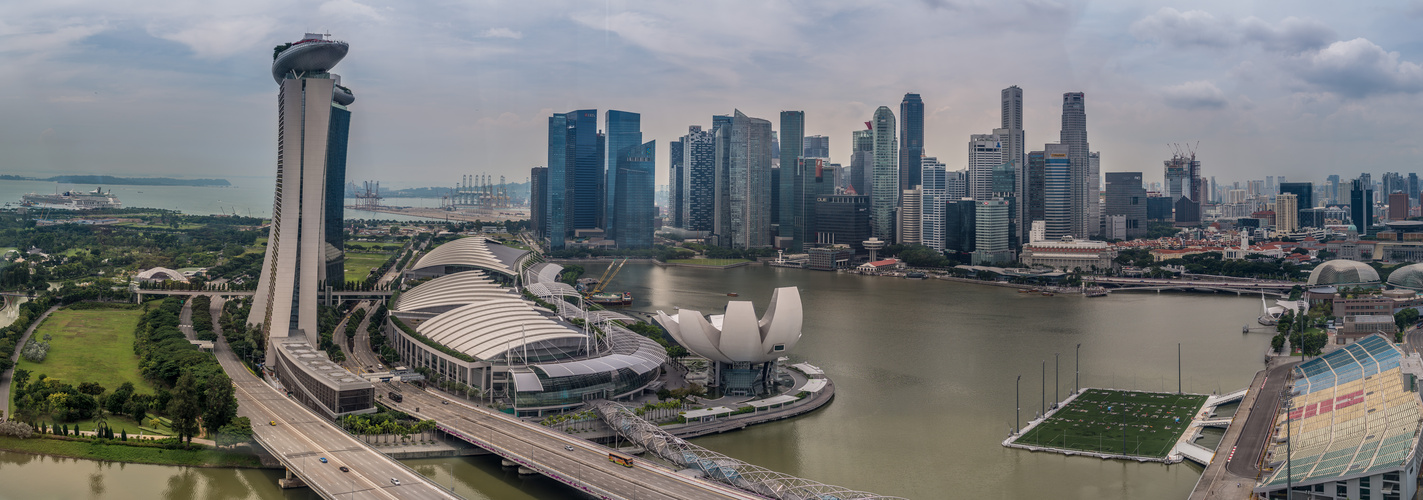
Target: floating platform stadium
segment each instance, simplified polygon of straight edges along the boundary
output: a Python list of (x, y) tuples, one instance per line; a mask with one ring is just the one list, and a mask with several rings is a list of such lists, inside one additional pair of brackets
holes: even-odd
[(1263, 479), (1253, 490), (1257, 498), (1285, 498), (1287, 487), (1294, 490), (1293, 499), (1413, 499), (1417, 492), (1420, 456), (1420, 421), (1423, 417), (1423, 403), (1417, 392), (1417, 378), (1423, 367), (1417, 355), (1405, 357), (1402, 350), (1380, 335), (1373, 335), (1292, 369), (1293, 382), (1277, 415), (1275, 432), (1265, 456)]
[(1122, 459), (1142, 461), (1175, 462), (1170, 456), (1184, 433), (1191, 428), (1192, 421), (1210, 396), (1203, 395), (1102, 389), (1083, 389), (1080, 393), (1071, 396), (1055, 410), (1050, 410), (1045, 417), (1033, 421), (1019, 433), (1003, 442), (1005, 446), (1037, 451), (1046, 451), (1074, 455), (1085, 455), (1108, 459)]

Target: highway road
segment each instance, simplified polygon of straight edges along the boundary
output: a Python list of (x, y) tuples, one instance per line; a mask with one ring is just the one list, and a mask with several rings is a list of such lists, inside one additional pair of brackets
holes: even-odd
[[(236, 386), (239, 405), (238, 414), (251, 419), (254, 430), (264, 447), (300, 471), (299, 475), (311, 487), (327, 498), (395, 499), (447, 499), (460, 498), (401, 465), (392, 459), (360, 442), (255, 376), (242, 365), (224, 341), (218, 341), (215, 347), (217, 358)], [(349, 472), (341, 472), (341, 466), (348, 467)], [(319, 462), (324, 456), (328, 463)]]
[(638, 458), (634, 468), (627, 468), (608, 461), (609, 448), (517, 419), (502, 413), (468, 405), (458, 400), (445, 398), (408, 384), (383, 384), (376, 387), (383, 392), (395, 391), (402, 394), (404, 402), (396, 404), (386, 398), (385, 403), (418, 418), (433, 419), (441, 425), (468, 436), (472, 436), (504, 451), (491, 449), (502, 456), (511, 453), (555, 472), (549, 476), (566, 483), (580, 483), (595, 489), (591, 493), (639, 500), (674, 499), (764, 499), (759, 496), (723, 485), (681, 475), (660, 465)]
[[(1259, 465), (1267, 444), (1274, 430), (1276, 413), (1279, 405), (1281, 392), (1288, 380), (1289, 372), (1300, 363), (1292, 362), (1269, 368), (1252, 406), (1248, 409), (1246, 422), (1235, 444), (1236, 449), (1235, 458), (1227, 464), (1227, 471), (1240, 477), (1257, 478), (1261, 472)], [(1235, 414), (1239, 415), (1246, 408), (1239, 408)], [(1224, 449), (1227, 443), (1222, 443), (1217, 449)]]

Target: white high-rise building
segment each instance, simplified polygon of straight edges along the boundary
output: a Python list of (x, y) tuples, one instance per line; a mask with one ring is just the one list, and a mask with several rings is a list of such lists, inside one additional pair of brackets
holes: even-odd
[(898, 244), (922, 244), (921, 226), (922, 222), (921, 203), (922, 192), (920, 186), (914, 188), (903, 190), (900, 207), (898, 211), (897, 240)]
[(1086, 194), (1087, 222), (1091, 237), (1101, 235), (1103, 225), (1100, 196), (1101, 188), (1100, 161), (1100, 152), (1092, 152), (1089, 156), (1089, 167), (1086, 180)]
[(972, 254), (972, 260), (974, 265), (991, 265), (1014, 260), (1013, 252), (1009, 244), (1009, 207), (1007, 202), (999, 197), (989, 200), (975, 201), (975, 250)]
[(937, 161), (937, 158), (925, 156), (921, 160), (921, 177), (922, 181), (920, 210), (921, 214), (920, 231), (922, 244), (940, 252), (944, 251), (944, 239), (946, 202), (955, 198), (948, 198), (948, 180), (949, 176), (945, 165)]
[(978, 201), (988, 200), (994, 197), (993, 186), (993, 172), (996, 167), (1003, 164), (1002, 145), (997, 134), (972, 134), (968, 146), (968, 160), (969, 196)]
[[(278, 148), (275, 196), (267, 247), (248, 322), (260, 326), (273, 343), (291, 336), (304, 336), (311, 345), (318, 345), (318, 295), (327, 280), (341, 280), (341, 226), (347, 134), (350, 114), (346, 107), (355, 99), (330, 70), (348, 53), (348, 43), (328, 40), (325, 35), (308, 34), (297, 44), (289, 44), (280, 50), (272, 65), (272, 75), (279, 85)], [(275, 362), (275, 349), (267, 348), (267, 363)]]

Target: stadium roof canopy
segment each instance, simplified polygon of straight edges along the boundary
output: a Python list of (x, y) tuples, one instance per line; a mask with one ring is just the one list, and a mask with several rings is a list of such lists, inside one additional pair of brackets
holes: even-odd
[(530, 252), (509, 247), (480, 236), (457, 239), (443, 244), (431, 250), (416, 261), (415, 265), (411, 267), (411, 272), (418, 273), (424, 270), (438, 266), (461, 268), (476, 268), (513, 277), (519, 261)]

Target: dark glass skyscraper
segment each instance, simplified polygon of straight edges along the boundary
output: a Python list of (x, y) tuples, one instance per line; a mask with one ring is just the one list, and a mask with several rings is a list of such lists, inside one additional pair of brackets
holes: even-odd
[(1126, 220), (1125, 235), (1128, 240), (1145, 236), (1147, 228), (1147, 194), (1143, 184), (1142, 172), (1110, 172), (1105, 174), (1106, 185), (1105, 208), (1105, 216), (1124, 216)]
[(623, 148), (623, 154), (617, 158), (618, 172), (616, 178), (617, 185), (613, 193), (614, 205), (613, 216), (609, 218), (615, 222), (613, 229), (618, 246), (624, 248), (643, 248), (652, 246), (652, 240), (656, 207), (654, 203), (655, 187), (655, 140), (633, 147)]
[(344, 105), (333, 101), (331, 108), (330, 123), (327, 140), (327, 165), (325, 195), (324, 226), (326, 246), (326, 282), (331, 283), (340, 283), (344, 281), (344, 196), (346, 189), (346, 161), (351, 113)]
[(683, 142), (679, 140), (669, 142), (669, 187), (668, 214), (669, 222), (672, 227), (685, 228), (686, 224), (684, 209), (685, 189), (685, 171), (683, 149)]
[(804, 193), (798, 165), (798, 160), (803, 152), (805, 116), (803, 111), (780, 111), (780, 138), (784, 153), (780, 157), (778, 204), (778, 236), (792, 238), (791, 249), (798, 249), (802, 240), (797, 237), (804, 233), (803, 223), (805, 203), (801, 199)]
[(605, 162), (606, 172), (603, 226), (609, 239), (618, 239), (617, 230), (621, 227), (616, 220), (618, 212), (615, 206), (617, 202), (616, 193), (618, 182), (617, 177), (622, 170), (619, 161), (629, 156), (629, 151), (642, 144), (642, 134), (640, 130), (640, 114), (616, 110), (607, 110), (605, 114)]
[(830, 158), (829, 137), (817, 135), (815, 136), (809, 136), (805, 137), (803, 156), (813, 158)]
[(548, 191), (548, 167), (532, 167), (530, 173), (530, 223), (532, 232), (539, 238), (547, 237), (547, 232), (548, 205), (547, 201)]
[(713, 231), (716, 188), (716, 150), (717, 145), (715, 134), (698, 126), (691, 126), (687, 135), (681, 138), (684, 174), (683, 183), (683, 210), (686, 221), (684, 228), (690, 231), (707, 232)]
[(597, 111), (593, 109), (554, 114), (549, 120), (547, 220), (548, 237), (552, 249), (564, 248), (566, 238), (571, 237), (577, 229), (598, 229), (603, 210), (603, 136), (597, 130)]
[(900, 110), (900, 117), (899, 186), (899, 190), (906, 190), (922, 184), (921, 175), (921, 161), (924, 151), (924, 105), (919, 94), (907, 93), (902, 100)]
[[(1068, 147), (1067, 155), (1070, 162), (1070, 175), (1069, 179), (1071, 192), (1068, 202), (1069, 214), (1063, 214), (1069, 217), (1067, 234), (1084, 239), (1096, 233), (1097, 221), (1089, 221), (1089, 212), (1088, 203), (1098, 203), (1096, 199), (1089, 199), (1089, 189), (1097, 179), (1089, 179), (1089, 147), (1086, 128), (1085, 95), (1081, 92), (1069, 92), (1063, 94), (1062, 123), (1060, 135), (1060, 143)], [(1054, 225), (1050, 222), (1048, 226), (1049, 237), (1054, 238)]]
[(1356, 227), (1358, 234), (1364, 235), (1369, 233), (1373, 225), (1373, 193), (1372, 184), (1366, 175), (1351, 181), (1350, 200), (1350, 213), (1351, 219)]

